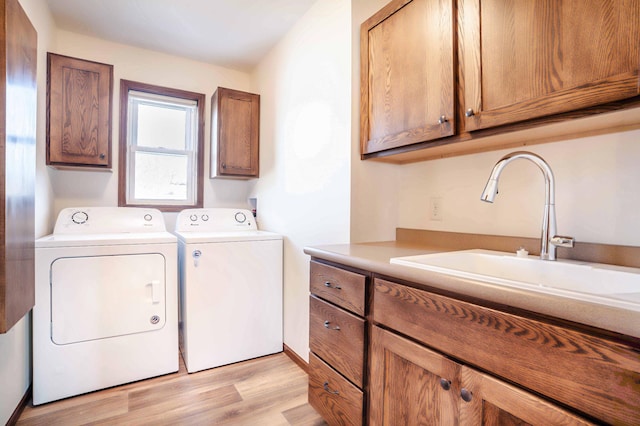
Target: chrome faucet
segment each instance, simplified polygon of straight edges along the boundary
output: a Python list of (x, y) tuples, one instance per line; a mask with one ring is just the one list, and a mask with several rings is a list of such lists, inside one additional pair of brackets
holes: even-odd
[(555, 182), (552, 170), (543, 158), (533, 153), (524, 151), (516, 151), (508, 154), (501, 158), (495, 165), (488, 180), (481, 197), (482, 201), (493, 203), (494, 199), (498, 192), (498, 180), (503, 169), (511, 162), (518, 159), (526, 159), (531, 161), (538, 166), (544, 175), (545, 183), (545, 202), (542, 226), (540, 258), (543, 260), (556, 260), (556, 247), (574, 247), (574, 238), (555, 235), (557, 230), (555, 210)]

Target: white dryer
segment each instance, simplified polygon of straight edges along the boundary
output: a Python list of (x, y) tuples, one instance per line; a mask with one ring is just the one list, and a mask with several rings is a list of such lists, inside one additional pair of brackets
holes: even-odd
[(253, 215), (247, 210), (212, 208), (183, 210), (179, 215), (176, 222), (179, 250), (181, 352), (189, 373), (283, 351), (283, 248), (282, 235), (258, 230)]
[(63, 209), (59, 214), (53, 234), (36, 240), (36, 303), (33, 310), (33, 401), (35, 405), (129, 382), (177, 371), (179, 366), (177, 288), (177, 238), (166, 231), (163, 216), (159, 210), (143, 208), (92, 207)]

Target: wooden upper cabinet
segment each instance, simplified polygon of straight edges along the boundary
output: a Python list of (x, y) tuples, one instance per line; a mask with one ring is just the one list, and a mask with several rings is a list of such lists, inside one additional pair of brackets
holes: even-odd
[(361, 25), (361, 152), (365, 154), (408, 145), (452, 135), (455, 130), (454, 97), (454, 17), (452, 0), (394, 0)]
[(212, 110), (211, 139), (212, 143), (211, 154), (211, 177), (246, 178), (257, 178), (259, 174), (259, 141), (260, 95), (219, 87), (212, 97)]
[(461, 80), (463, 88), (462, 109), (465, 113), (463, 127), (467, 131), (492, 127), (580, 109), (637, 96), (640, 92), (640, 0), (604, 0), (586, 3), (582, 0), (460, 0), (459, 5), (459, 39)]
[(72, 166), (102, 168), (111, 169), (111, 123), (113, 72), (114, 66), (55, 54), (48, 52), (47, 103), (47, 165), (63, 167)]

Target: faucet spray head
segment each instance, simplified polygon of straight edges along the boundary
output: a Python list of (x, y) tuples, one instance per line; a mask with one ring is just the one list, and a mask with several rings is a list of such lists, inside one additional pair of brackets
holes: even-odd
[(481, 196), (481, 201), (487, 202), (489, 203), (493, 203), (496, 196), (498, 192), (498, 183), (496, 178), (490, 177), (486, 184)]

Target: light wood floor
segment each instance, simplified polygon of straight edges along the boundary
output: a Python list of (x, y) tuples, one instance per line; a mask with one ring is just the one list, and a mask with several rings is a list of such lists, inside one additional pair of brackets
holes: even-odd
[(326, 424), (307, 402), (308, 375), (284, 353), (274, 355), (195, 373), (188, 375), (181, 359), (179, 372), (130, 384), (120, 386), (34, 407), (30, 404), (25, 408), (18, 421), (17, 425), (146, 425), (242, 425), (277, 426), (284, 425), (317, 426)]

